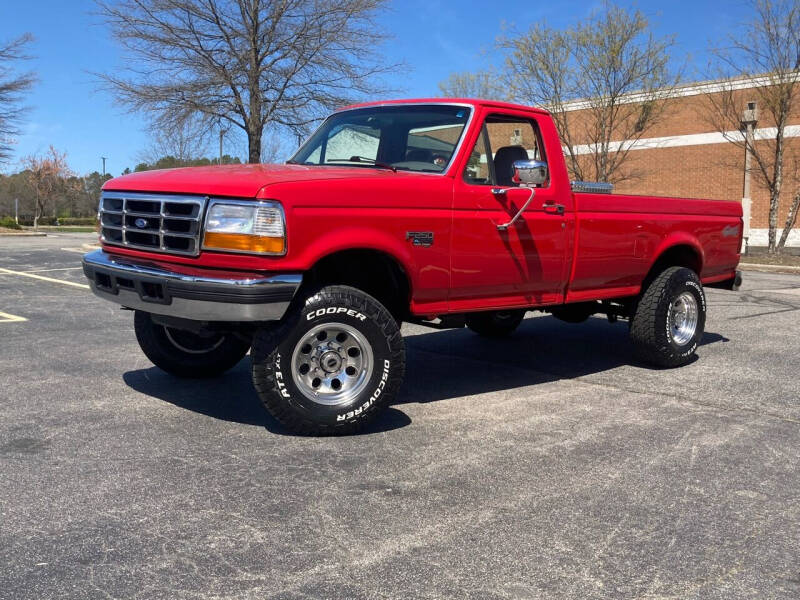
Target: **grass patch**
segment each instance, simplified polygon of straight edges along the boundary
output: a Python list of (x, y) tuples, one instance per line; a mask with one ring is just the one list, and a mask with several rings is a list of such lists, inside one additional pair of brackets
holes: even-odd
[(23, 228), (16, 223), (14, 219), (10, 217), (4, 217), (0, 219), (0, 229), (13, 230), (20, 230)]
[(49, 232), (64, 232), (87, 233), (92, 233), (96, 232), (96, 228), (87, 226), (40, 226), (39, 229), (40, 231)]

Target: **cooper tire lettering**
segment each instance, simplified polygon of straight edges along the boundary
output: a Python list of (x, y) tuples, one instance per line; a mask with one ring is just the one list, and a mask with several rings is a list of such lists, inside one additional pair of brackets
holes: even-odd
[(330, 307), (324, 308), (317, 309), (306, 314), (306, 320), (310, 321), (323, 316), (330, 315), (345, 314), (357, 319), (362, 322), (366, 321), (367, 316), (362, 313), (350, 308), (344, 307)]

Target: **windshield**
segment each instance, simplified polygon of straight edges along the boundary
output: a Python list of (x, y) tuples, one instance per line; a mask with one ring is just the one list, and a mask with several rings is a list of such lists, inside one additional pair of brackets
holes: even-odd
[(370, 107), (344, 111), (330, 116), (288, 162), (295, 164), (353, 166), (437, 173), (443, 172), (449, 164), (465, 128), (470, 112), (469, 107), (448, 105), (401, 105)]

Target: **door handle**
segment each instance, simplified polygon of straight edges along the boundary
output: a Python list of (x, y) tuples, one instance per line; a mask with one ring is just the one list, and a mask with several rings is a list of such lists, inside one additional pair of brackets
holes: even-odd
[(545, 203), (541, 206), (544, 212), (550, 214), (564, 215), (565, 211), (565, 206), (561, 204)]

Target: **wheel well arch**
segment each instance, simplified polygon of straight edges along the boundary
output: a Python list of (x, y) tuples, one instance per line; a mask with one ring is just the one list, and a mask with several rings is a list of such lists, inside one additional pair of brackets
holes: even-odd
[(669, 247), (662, 251), (652, 265), (647, 274), (644, 280), (642, 288), (644, 291), (651, 281), (667, 268), (676, 266), (691, 269), (699, 276), (702, 270), (703, 264), (703, 260), (701, 254), (694, 246), (684, 243), (680, 243)]
[(318, 259), (304, 277), (303, 286), (308, 289), (331, 285), (348, 285), (369, 294), (381, 302), (398, 321), (406, 319), (410, 315), (411, 285), (410, 278), (400, 262), (393, 256), (385, 252), (370, 248), (352, 248), (333, 252)]

